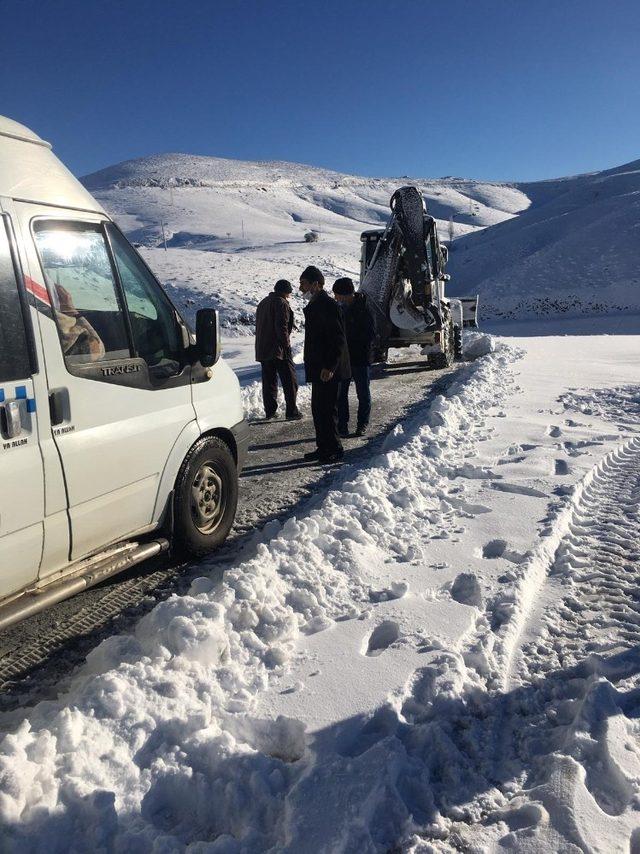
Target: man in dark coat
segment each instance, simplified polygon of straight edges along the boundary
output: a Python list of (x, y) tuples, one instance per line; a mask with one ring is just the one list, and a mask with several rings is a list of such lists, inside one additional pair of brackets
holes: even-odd
[(256, 329), (255, 348), (256, 360), (262, 364), (262, 391), (266, 419), (275, 418), (277, 410), (277, 382), (279, 377), (282, 385), (285, 399), (287, 420), (299, 420), (302, 416), (297, 407), (296, 403), (298, 384), (290, 346), (290, 336), (294, 321), (293, 312), (288, 302), (292, 291), (291, 283), (283, 279), (275, 283), (273, 291), (259, 303), (256, 313)]
[[(363, 436), (367, 430), (371, 409), (370, 378), (370, 368), (376, 331), (374, 322), (365, 293), (355, 293), (353, 281), (345, 277), (335, 281), (333, 288), (334, 294), (344, 313), (346, 334), (351, 366), (351, 377), (354, 381), (358, 402), (356, 436)], [(341, 382), (338, 400), (338, 427), (340, 435), (344, 437), (349, 436), (349, 405), (348, 396), (351, 379), (347, 378)]]
[(316, 435), (317, 450), (304, 455), (306, 459), (317, 459), (321, 462), (337, 462), (343, 458), (343, 448), (337, 431), (337, 400), (340, 382), (350, 376), (350, 365), (342, 312), (337, 304), (324, 289), (324, 277), (316, 267), (310, 266), (305, 269), (300, 278), (300, 290), (308, 303), (304, 310), (305, 320), (304, 362), (307, 381), (312, 385), (312, 411)]

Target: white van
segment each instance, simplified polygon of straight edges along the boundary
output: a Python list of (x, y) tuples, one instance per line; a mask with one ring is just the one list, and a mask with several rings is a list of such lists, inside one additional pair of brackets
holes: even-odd
[(237, 377), (220, 358), (218, 317), (211, 308), (198, 312), (194, 337), (140, 256), (92, 196), (53, 155), (50, 145), (24, 126), (0, 116), (0, 629), (169, 547), (172, 542), (188, 553), (199, 555), (219, 545), (227, 537), (236, 511), (239, 472), (249, 443)]

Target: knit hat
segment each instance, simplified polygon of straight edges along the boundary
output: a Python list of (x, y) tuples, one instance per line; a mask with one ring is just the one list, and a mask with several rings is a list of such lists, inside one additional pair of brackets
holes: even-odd
[(291, 283), (287, 280), (281, 279), (276, 282), (274, 288), (274, 292), (278, 294), (291, 294), (293, 289)]
[(333, 290), (334, 294), (348, 296), (355, 294), (355, 289), (353, 281), (349, 277), (344, 277), (336, 280), (333, 286)]
[(323, 288), (325, 283), (324, 276), (318, 268), (314, 266), (308, 266), (301, 274), (300, 278), (305, 280), (311, 283), (319, 283)]

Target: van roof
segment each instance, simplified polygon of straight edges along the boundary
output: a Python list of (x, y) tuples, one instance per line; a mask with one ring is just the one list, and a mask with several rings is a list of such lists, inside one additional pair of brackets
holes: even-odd
[(17, 200), (101, 213), (105, 213), (100, 205), (53, 153), (51, 145), (25, 126), (9, 118), (0, 116), (0, 195)]
[(0, 135), (14, 138), (20, 140), (51, 148), (51, 144), (43, 140), (34, 132), (25, 126), (7, 117), (0, 116)]

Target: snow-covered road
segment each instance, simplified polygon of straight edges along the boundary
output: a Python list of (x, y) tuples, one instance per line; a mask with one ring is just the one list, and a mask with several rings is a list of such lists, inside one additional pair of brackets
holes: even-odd
[(5, 717), (0, 759), (0, 816), (7, 851), (71, 850), (259, 852), (346, 852), (490, 850), (549, 851), (635, 851), (640, 842), (637, 653), (640, 598), (638, 542), (640, 486), (640, 336), (543, 336), (500, 341), (495, 351), (463, 369), (457, 383), (389, 435), (385, 447), (359, 470), (351, 470), (282, 525), (271, 522), (255, 552), (228, 566), (222, 586), (203, 576), (187, 595), (170, 598), (141, 620), (132, 634), (110, 638), (94, 651), (63, 696)]
[[(172, 594), (188, 591), (190, 580), (199, 575), (199, 562), (188, 564), (170, 556), (146, 564), (61, 603), (3, 632), (0, 637), (0, 707), (3, 711), (53, 696), (90, 650), (107, 636), (129, 631), (154, 604)], [(249, 417), (253, 414), (259, 416), (251, 424), (252, 439), (241, 482), (238, 510), (231, 534), (224, 548), (215, 555), (219, 577), (230, 556), (236, 556), (256, 538), (263, 539), (263, 527), (273, 519), (283, 520), (308, 504), (309, 495), (322, 500), (336, 473), (335, 467), (325, 468), (304, 461), (303, 454), (314, 447), (313, 427), (308, 405), (304, 403), (309, 390), (301, 385), (300, 403), (306, 417), (300, 422), (264, 422), (259, 383), (255, 378), (259, 368), (252, 363), (253, 340), (243, 338), (250, 346), (239, 347), (229, 341), (224, 350), (244, 383), (242, 390)], [(359, 466), (375, 453), (389, 431), (413, 410), (424, 405), (425, 397), (434, 395), (443, 383), (447, 384), (460, 366), (443, 371), (426, 371), (423, 356), (415, 361), (412, 354), (375, 376), (372, 385), (374, 404), (368, 434), (362, 439), (352, 437), (347, 443), (346, 464)], [(300, 381), (304, 372), (299, 365)]]

